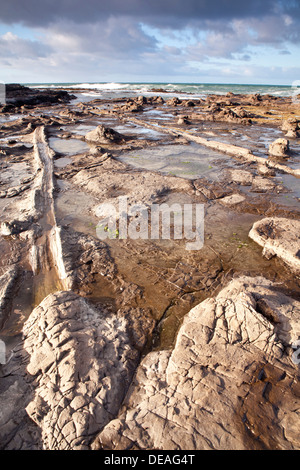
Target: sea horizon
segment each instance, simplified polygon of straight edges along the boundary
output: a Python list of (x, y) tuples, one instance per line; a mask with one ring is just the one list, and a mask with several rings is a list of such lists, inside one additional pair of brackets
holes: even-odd
[(82, 90), (82, 94), (87, 93), (91, 96), (102, 97), (107, 97), (107, 93), (117, 95), (121, 94), (130, 95), (142, 94), (149, 95), (159, 92), (160, 94), (164, 93), (188, 96), (196, 98), (204, 98), (210, 94), (216, 94), (225, 95), (230, 92), (234, 94), (259, 94), (263, 95), (267, 94), (286, 97), (292, 96), (299, 92), (297, 86), (289, 85), (248, 84), (207, 83), (167, 82), (116, 82), (112, 81), (108, 82), (102, 82), (58, 82), (36, 83), (22, 83), (22, 85), (38, 88), (68, 88), (76, 90)]

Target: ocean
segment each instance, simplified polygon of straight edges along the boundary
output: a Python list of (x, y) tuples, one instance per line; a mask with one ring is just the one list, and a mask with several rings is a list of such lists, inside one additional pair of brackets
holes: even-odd
[(179, 83), (122, 83), (118, 82), (96, 83), (55, 83), (23, 84), (27, 86), (42, 88), (67, 88), (81, 90), (82, 95), (91, 99), (97, 98), (108, 99), (114, 97), (127, 97), (141, 95), (149, 96), (158, 94), (162, 96), (165, 94), (169, 96), (175, 95), (184, 98), (204, 98), (210, 94), (217, 94), (224, 95), (230, 92), (237, 94), (267, 94), (286, 97), (290, 96), (294, 96), (300, 93), (300, 81), (296, 81), (294, 86), (256, 85), (223, 84)]

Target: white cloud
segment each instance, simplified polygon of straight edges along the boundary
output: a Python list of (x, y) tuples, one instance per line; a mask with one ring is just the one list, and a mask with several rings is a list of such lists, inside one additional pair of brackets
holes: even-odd
[(50, 47), (46, 44), (35, 40), (25, 39), (21, 38), (9, 31), (0, 37), (0, 57), (5, 58), (15, 58), (13, 57), (21, 58), (27, 57), (31, 58), (46, 57), (50, 51)]

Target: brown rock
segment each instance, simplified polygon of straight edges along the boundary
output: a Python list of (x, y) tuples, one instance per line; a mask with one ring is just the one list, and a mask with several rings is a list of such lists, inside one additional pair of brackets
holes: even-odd
[(287, 158), (289, 155), (289, 141), (285, 139), (278, 139), (274, 141), (274, 142), (270, 144), (269, 149), (269, 154), (270, 156)]
[(291, 118), (289, 119), (284, 121), (282, 125), (282, 129), (285, 133), (286, 131), (286, 137), (296, 138), (299, 137), (300, 129), (299, 121), (295, 118)]
[(112, 129), (104, 126), (100, 124), (97, 128), (89, 132), (85, 135), (85, 139), (88, 141), (98, 144), (105, 143), (119, 143), (123, 141), (124, 137), (120, 134)]

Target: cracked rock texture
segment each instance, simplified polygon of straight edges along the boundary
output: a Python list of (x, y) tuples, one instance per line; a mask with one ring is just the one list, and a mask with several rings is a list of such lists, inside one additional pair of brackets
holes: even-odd
[(25, 324), (23, 348), (19, 347), (11, 361), (3, 367), (0, 394), (2, 417), (6, 424), (0, 428), (1, 447), (7, 449), (18, 449), (85, 450), (94, 435), (117, 414), (139, 359), (139, 354), (135, 348), (131, 346), (127, 331), (127, 322), (125, 318), (106, 315), (98, 309), (91, 307), (86, 300), (71, 292), (60, 292), (48, 296), (33, 312)]
[(214, 298), (207, 299), (188, 313), (179, 332), (174, 350), (148, 353), (139, 366), (118, 418), (111, 421), (97, 437), (92, 446), (93, 449), (166, 449), (170, 450), (233, 449), (299, 449), (299, 411), (300, 407), (299, 366), (291, 361), (291, 342), (299, 337), (300, 303), (277, 291), (272, 283), (262, 278), (250, 278), (244, 277), (232, 281)]
[(300, 221), (283, 218), (264, 218), (254, 224), (249, 234), (250, 238), (263, 247), (263, 254), (267, 259), (277, 256), (283, 260), (296, 274), (300, 273), (300, 245), (299, 241), (300, 227)]
[(148, 205), (159, 198), (161, 194), (166, 194), (171, 191), (184, 192), (187, 194), (192, 194), (192, 185), (190, 181), (175, 177), (168, 177), (168, 179), (163, 175), (155, 172), (134, 170), (128, 171), (128, 166), (125, 164), (112, 158), (107, 158), (103, 163), (102, 167), (103, 171), (99, 172), (97, 168), (85, 169), (81, 170), (72, 178), (72, 182), (78, 187), (96, 197), (98, 201), (118, 205), (118, 200), (115, 195), (110, 195), (106, 189), (112, 187), (112, 181), (114, 182), (114, 186), (118, 188), (118, 195), (126, 195), (128, 199), (128, 206), (140, 203)]

